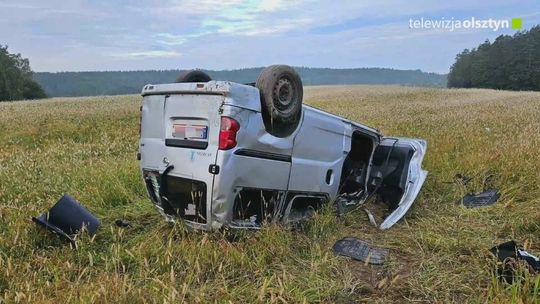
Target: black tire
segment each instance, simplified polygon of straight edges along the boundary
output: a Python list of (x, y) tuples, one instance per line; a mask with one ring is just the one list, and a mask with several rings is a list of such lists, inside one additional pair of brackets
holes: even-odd
[(303, 89), (302, 83), (300, 78), (296, 71), (291, 67), (286, 65), (273, 65), (264, 69), (259, 76), (256, 82), (256, 86), (260, 92), (262, 112), (264, 123), (267, 131), (271, 134), (278, 137), (286, 137), (293, 133), (297, 127), (300, 120), (302, 107)]
[(179, 83), (185, 83), (204, 82), (208, 82), (212, 80), (210, 76), (204, 72), (200, 70), (189, 70), (182, 73), (177, 77), (176, 82)]

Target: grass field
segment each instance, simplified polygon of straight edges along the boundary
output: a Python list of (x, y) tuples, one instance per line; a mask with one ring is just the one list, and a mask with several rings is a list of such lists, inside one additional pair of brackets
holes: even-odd
[[(540, 253), (540, 93), (481, 90), (456, 90), (377, 86), (307, 87), (304, 102), (380, 129), (384, 134), (425, 138), (429, 144), (424, 165), (430, 174), (421, 193), (407, 217), (386, 232), (372, 227), (362, 210), (354, 212), (338, 221), (329, 207), (299, 229), (289, 230), (274, 226), (241, 235), (236, 241), (228, 241), (222, 233), (186, 232), (181, 225), (168, 226), (152, 207), (143, 188), (136, 160), (140, 96), (62, 98), (33, 102), (0, 103), (0, 296), (6, 303), (132, 303), (136, 302), (179, 303), (322, 302), (351, 303), (425, 302), (538, 303), (539, 278), (526, 277), (524, 284), (502, 285), (492, 275), (493, 261), (487, 249), (503, 241), (514, 239), (533, 253)], [(65, 192), (70, 193), (101, 219), (103, 225), (95, 237), (81, 236), (76, 250), (31, 222), (30, 218), (47, 210)], [(379, 268), (332, 255), (332, 243), (345, 236), (356, 236), (390, 249), (390, 260)], [(503, 195), (493, 207), (466, 209), (455, 203), (467, 192), (481, 190), (486, 186), (498, 187)], [(456, 173), (474, 176), (473, 181), (467, 186), (451, 183)], [(132, 222), (132, 227), (118, 228), (113, 224), (118, 217)]]

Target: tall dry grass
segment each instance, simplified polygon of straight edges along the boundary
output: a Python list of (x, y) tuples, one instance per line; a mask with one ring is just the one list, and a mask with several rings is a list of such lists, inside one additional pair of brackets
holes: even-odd
[[(186, 232), (181, 225), (171, 226), (164, 223), (148, 201), (140, 179), (137, 160), (138, 108), (141, 98), (136, 96), (55, 99), (37, 102), (0, 103), (0, 298), (9, 303), (108, 302), (122, 303), (233, 302), (339, 302), (401, 302), (409, 301), (444, 302), (535, 303), (540, 280), (530, 275), (523, 284), (503, 285), (492, 275), (493, 261), (486, 250), (502, 241), (514, 239), (540, 255), (540, 186), (540, 93), (481, 90), (456, 90), (379, 86), (306, 87), (305, 99), (307, 103), (380, 129), (384, 134), (425, 138), (429, 143), (424, 165), (430, 174), (419, 198), (406, 218), (386, 232), (372, 227), (362, 211), (354, 212), (338, 222), (329, 207), (298, 230), (285, 230), (277, 226), (269, 226), (258, 232), (244, 232), (232, 237), (223, 233)], [(32, 223), (29, 218), (47, 210), (64, 192), (71, 193), (103, 221), (103, 227), (93, 239), (82, 234), (77, 251)], [(350, 235), (370, 240), (374, 245), (391, 248), (390, 260), (382, 267), (368, 266), (332, 255), (331, 246), (336, 239)], [(478, 209), (466, 209), (455, 203), (467, 192), (481, 190), (487, 186), (497, 187), (503, 195), (494, 206)], [(468, 186), (451, 183), (456, 172), (475, 177)], [(118, 217), (130, 220), (132, 227), (118, 228), (113, 223)]]

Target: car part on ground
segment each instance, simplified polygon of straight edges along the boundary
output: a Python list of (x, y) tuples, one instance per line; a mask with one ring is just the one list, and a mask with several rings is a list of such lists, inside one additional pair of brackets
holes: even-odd
[(367, 208), (363, 208), (364, 211), (368, 217), (368, 218), (370, 222), (373, 226), (378, 227), (378, 225), (376, 221), (374, 216), (371, 211), (370, 212)]
[(463, 185), (467, 185), (473, 178), (466, 175), (464, 175), (459, 173), (454, 176), (454, 182)]
[(278, 137), (286, 137), (293, 133), (297, 126), (300, 120), (303, 95), (303, 88), (301, 79), (294, 69), (285, 65), (273, 65), (264, 69), (259, 76), (256, 82), (256, 86), (260, 92), (261, 105), (262, 113), (266, 128), (269, 133)]
[(332, 249), (335, 254), (349, 257), (366, 263), (367, 264), (378, 265), (382, 265), (385, 261), (389, 253), (389, 249), (380, 249), (371, 247), (367, 242), (354, 237), (345, 237), (335, 243)]
[(124, 228), (129, 227), (131, 226), (130, 222), (126, 220), (122, 219), (118, 219), (114, 221), (116, 226)]
[(486, 206), (494, 204), (498, 200), (500, 196), (499, 192), (495, 189), (492, 188), (482, 192), (474, 194), (470, 193), (465, 195), (462, 199), (462, 203), (464, 207), (470, 208), (474, 208)]
[(204, 82), (208, 82), (212, 80), (210, 76), (204, 72), (200, 70), (189, 70), (182, 73), (177, 77), (176, 82), (179, 83), (189, 83)]
[(497, 273), (499, 278), (505, 282), (510, 284), (516, 281), (521, 281), (523, 278), (524, 272), (531, 273), (540, 273), (540, 259), (537, 257), (524, 250), (519, 248), (515, 241), (512, 240), (493, 247), (489, 251), (498, 258), (498, 262)]
[(37, 217), (32, 217), (32, 220), (36, 223), (44, 227), (50, 231), (70, 241), (75, 246), (75, 240), (74, 236), (84, 229), (91, 235), (94, 235), (101, 224), (98, 218), (91, 214), (88, 210), (72, 197), (66, 193), (49, 211)]

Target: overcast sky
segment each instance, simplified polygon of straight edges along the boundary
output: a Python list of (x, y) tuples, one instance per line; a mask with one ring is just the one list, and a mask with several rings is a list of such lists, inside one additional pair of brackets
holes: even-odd
[(30, 59), (32, 68), (36, 71), (137, 70), (156, 69), (185, 69), (189, 68), (226, 69), (261, 66), (278, 63), (300, 66), (319, 67), (384, 67), (400, 69), (420, 69), (424, 71), (446, 73), (456, 54), (465, 48), (473, 48), (486, 39), (494, 40), (498, 35), (516, 33), (514, 29), (464, 29), (452, 31), (445, 29), (410, 29), (410, 19), (446, 19), (465, 20), (473, 17), (477, 19), (506, 19), (522, 17), (524, 29), (540, 23), (540, 0), (503, 0), (479, 1), (465, 0), (445, 1), (411, 0), (396, 1), (340, 0), (323, 1), (307, 0), (289, 1), (265, 0), (57, 0), (0, 0), (0, 44), (7, 44), (11, 52), (17, 52)]

